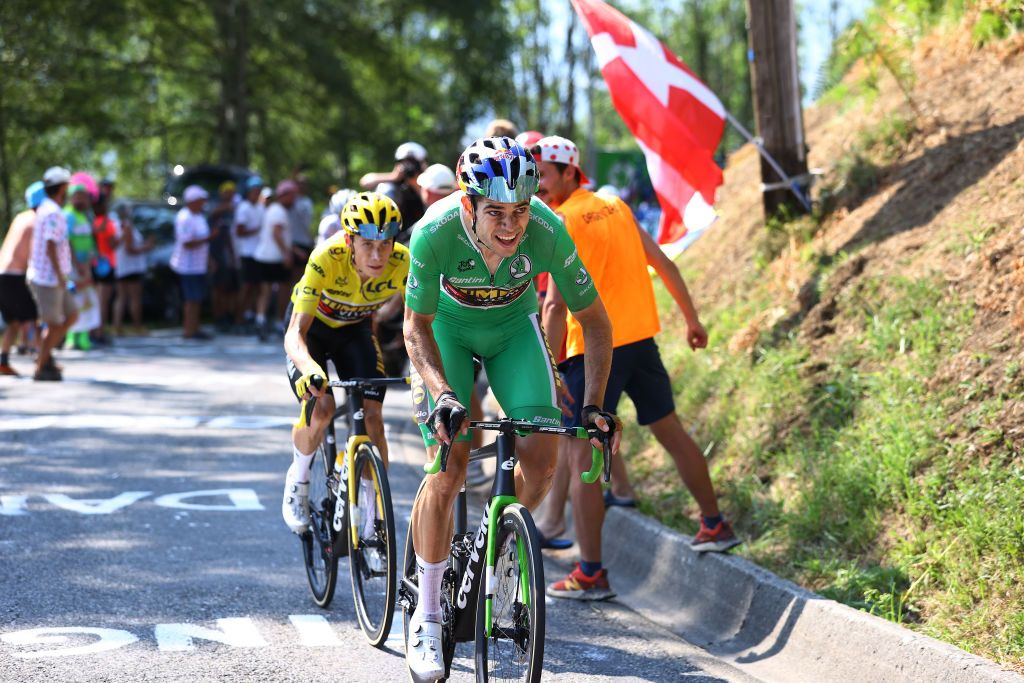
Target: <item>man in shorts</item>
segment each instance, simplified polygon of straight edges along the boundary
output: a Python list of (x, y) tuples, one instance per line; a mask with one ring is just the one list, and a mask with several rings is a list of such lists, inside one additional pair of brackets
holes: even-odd
[[(511, 138), (478, 139), (462, 153), (455, 173), (462, 191), (434, 204), (413, 231), (404, 331), (409, 358), (422, 379), (431, 410), (420, 429), (431, 457), (439, 441), (452, 444), (446, 471), (428, 477), (414, 505), (411, 524), (417, 565), (419, 600), (410, 621), (407, 663), (414, 681), (433, 681), (442, 677), (440, 588), (452, 539), (452, 505), (465, 480), (470, 438), (464, 426), (458, 435), (447, 431), (451, 414), (463, 411), (471, 395), (474, 356), (481, 358), (498, 401), (509, 417), (558, 426), (561, 414), (556, 404), (559, 381), (539, 323), (533, 275), (548, 270), (564, 292), (568, 305), (580, 321), (593, 355), (588, 354), (582, 424), (612, 431), (615, 417), (600, 410), (611, 354), (611, 328), (592, 280), (577, 256), (576, 247), (558, 218), (534, 196), (537, 186), (536, 164), (528, 152)], [(556, 436), (537, 433), (518, 441), (515, 475), (517, 497), (527, 507), (536, 506), (544, 496), (555, 468)], [(621, 434), (614, 434), (613, 448)]]
[[(605, 300), (613, 329), (613, 352), (611, 370), (603, 405), (605, 410), (614, 411), (624, 391), (636, 405), (638, 422), (650, 429), (675, 462), (679, 474), (702, 510), (701, 528), (691, 547), (699, 551), (726, 550), (739, 542), (720, 513), (705, 459), (676, 416), (671, 383), (653, 337), (660, 329), (655, 298), (647, 267), (652, 265), (672, 295), (687, 324), (687, 340), (692, 349), (705, 348), (708, 339), (677, 267), (636, 223), (628, 206), (617, 197), (593, 193), (580, 186), (589, 182), (580, 167), (578, 150), (572, 141), (552, 135), (540, 140), (532, 151), (539, 160), (540, 196), (558, 211), (579, 248), (581, 258)], [(548, 586), (549, 596), (591, 600), (605, 599), (612, 596), (606, 569), (601, 565), (601, 533), (605, 509), (599, 484), (588, 485), (572, 477), (570, 487), (581, 560), (566, 578)], [(566, 339), (566, 360), (559, 365), (574, 401), (574, 413), (582, 403), (585, 362), (591, 351), (577, 319), (568, 313), (560, 283), (551, 282), (544, 307), (545, 329), (556, 348)], [(570, 469), (591, 460), (586, 444), (568, 443)], [(578, 413), (564, 422), (573, 425), (579, 418)]]
[(0, 347), (0, 375), (16, 376), (20, 374), (10, 365), (10, 350), (19, 331), (33, 324), (38, 317), (37, 307), (27, 286), (26, 273), (32, 242), (33, 229), (36, 221), (36, 210), (45, 196), (42, 183), (37, 181), (26, 190), (25, 198), (28, 209), (17, 214), (9, 228), (0, 250), (0, 314), (7, 326)]
[(36, 211), (36, 225), (32, 232), (32, 244), (26, 274), (28, 285), (37, 306), (40, 319), (48, 326), (41, 339), (34, 379), (38, 381), (62, 381), (62, 375), (52, 356), (53, 349), (63, 340), (67, 331), (77, 320), (78, 315), (72, 296), (67, 290), (68, 278), (72, 276), (72, 260), (68, 237), (67, 220), (61, 208), (67, 192), (71, 173), (62, 167), (52, 167), (44, 173), (43, 180), (45, 197)]
[[(395, 240), (401, 229), (401, 216), (394, 201), (380, 193), (366, 192), (355, 195), (340, 211), (341, 233), (316, 248), (310, 256), (302, 279), (295, 286), (287, 313), (289, 323), (284, 340), (289, 380), (299, 402), (318, 397), (309, 425), (303, 413), (293, 429), (293, 461), (287, 472), (281, 513), (288, 527), (298, 535), (309, 527), (308, 487), (310, 464), (336, 408), (332, 390), (314, 386), (313, 377), (327, 378), (327, 361), (332, 360), (340, 379), (383, 377), (384, 369), (380, 348), (372, 331), (372, 316), (387, 306), (400, 305), (409, 269), (409, 251)], [(364, 392), (365, 425), (386, 466), (388, 454), (381, 409), (386, 389), (379, 387)], [(359, 500), (367, 504), (362, 508), (363, 535), (369, 537), (375, 520), (373, 481), (362, 479)]]

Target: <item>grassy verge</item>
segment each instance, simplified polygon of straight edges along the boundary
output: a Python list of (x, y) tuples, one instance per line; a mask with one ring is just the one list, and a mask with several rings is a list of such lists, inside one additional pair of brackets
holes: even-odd
[[(903, 623), (977, 653), (1020, 667), (1024, 661), (1024, 463), (1003, 440), (996, 419), (1005, 401), (1024, 399), (1024, 377), (998, 396), (979, 388), (935, 382), (939, 365), (958, 351), (971, 328), (974, 310), (936, 275), (919, 279), (862, 277), (838, 296), (836, 318), (845, 324), (843, 336), (816, 348), (796, 334), (763, 334), (751, 353), (729, 353), (726, 341), (763, 307), (769, 296), (752, 281), (748, 302), (732, 308), (702, 312), (712, 340), (708, 351), (693, 354), (673, 341), (684, 337), (671, 328), (660, 336), (664, 358), (674, 381), (679, 413), (711, 460), (713, 475), (725, 508), (747, 541), (740, 552), (761, 565), (822, 594), (890, 620)], [(626, 449), (643, 511), (687, 533), (695, 530), (696, 507), (652, 438), (634, 427)], [(967, 421), (972, 431), (969, 440), (950, 439), (953, 420)], [(632, 419), (625, 401), (621, 412)]]

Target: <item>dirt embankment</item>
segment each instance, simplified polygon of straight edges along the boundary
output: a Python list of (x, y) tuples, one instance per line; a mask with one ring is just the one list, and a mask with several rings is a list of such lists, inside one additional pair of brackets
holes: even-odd
[[(846, 191), (810, 240), (787, 247), (766, 266), (754, 266), (765, 233), (759, 188), (760, 170), (755, 150), (749, 146), (731, 157), (719, 195), (720, 222), (685, 254), (681, 263), (693, 276), (689, 284), (699, 305), (716, 309), (732, 305), (745, 296), (745, 283), (767, 277), (775, 300), (770, 308), (754, 317), (735, 344), (741, 347), (784, 318), (799, 322), (798, 333), (810, 342), (815, 357), (825, 361), (841, 343), (847, 322), (836, 316), (835, 298), (863, 277), (910, 276), (940, 273), (960, 299), (976, 303), (975, 327), (963, 350), (943, 363), (934, 382), (981, 382), (989, 392), (1000, 392), (1004, 383), (1023, 381), (1009, 366), (1024, 363), (1024, 125), (1024, 36), (984, 50), (971, 50), (967, 38), (954, 32), (922, 43), (914, 56), (916, 84), (909, 104), (893, 82), (883, 83), (879, 96), (864, 102), (813, 107), (805, 111), (810, 167), (823, 169), (822, 186), (839, 182), (847, 159), (867, 143), (886, 146), (883, 163), (872, 163), (869, 178), (853, 191)], [(1019, 448), (1024, 442), (1024, 405), (1008, 400), (1002, 422), (1007, 441)], [(822, 283), (815, 282), (815, 263), (843, 253), (856, 255)], [(904, 134), (879, 140), (871, 134), (895, 120), (905, 127)]]

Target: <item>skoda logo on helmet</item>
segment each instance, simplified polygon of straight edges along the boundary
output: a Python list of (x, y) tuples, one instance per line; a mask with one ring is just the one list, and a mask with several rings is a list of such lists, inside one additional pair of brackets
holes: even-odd
[(521, 279), (529, 276), (532, 266), (532, 262), (526, 254), (518, 254), (511, 262), (509, 267), (512, 278), (517, 279)]

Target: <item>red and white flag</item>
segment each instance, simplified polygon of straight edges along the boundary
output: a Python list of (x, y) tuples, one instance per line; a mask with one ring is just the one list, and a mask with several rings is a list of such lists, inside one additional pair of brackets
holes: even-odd
[(614, 105), (643, 150), (651, 179), (662, 209), (662, 222), (658, 240), (662, 243), (676, 242), (689, 232), (700, 233), (717, 218), (713, 208), (716, 188), (722, 183), (722, 172), (712, 158), (724, 130), (725, 110), (717, 96), (691, 72), (688, 67), (649, 32), (601, 0), (571, 0), (589, 34)]

